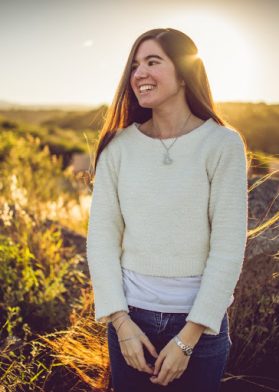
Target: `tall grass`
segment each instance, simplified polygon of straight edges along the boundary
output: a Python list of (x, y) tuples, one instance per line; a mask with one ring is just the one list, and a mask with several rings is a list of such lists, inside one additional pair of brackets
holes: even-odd
[[(70, 325), (69, 317), (73, 308), (78, 309), (82, 303), (81, 289), (90, 285), (87, 277), (80, 265), (84, 258), (73, 247), (64, 246), (59, 218), (78, 198), (74, 183), (67, 173), (62, 172), (60, 159), (51, 156), (47, 148), (39, 149), (39, 140), (30, 136), (17, 138), (12, 133), (6, 132), (0, 143), (1, 174), (0, 219), (0, 340), (1, 346), (0, 369), (0, 385), (9, 391), (18, 390), (36, 390), (54, 365), (48, 348), (37, 339), (38, 334), (62, 329)], [(54, 215), (56, 216), (56, 222), (49, 219)]]
[[(40, 149), (40, 140), (29, 135), (19, 137), (7, 130), (0, 136), (0, 167), (1, 173), (0, 188), (0, 387), (5, 391), (50, 391), (54, 392), (91, 390), (103, 392), (108, 389), (109, 377), (109, 362), (105, 326), (94, 321), (93, 291), (86, 266), (85, 242), (73, 247), (63, 235), (63, 225), (82, 235), (86, 234), (91, 185), (87, 188), (78, 183), (69, 169), (63, 169), (61, 159), (51, 155), (47, 147)], [(243, 271), (235, 292), (235, 301), (229, 309), (231, 332), (233, 344), (226, 378), (227, 383), (241, 375), (252, 376), (268, 374), (272, 377), (274, 373), (271, 367), (278, 364), (278, 322), (276, 318), (278, 311), (278, 254), (272, 252), (251, 258), (246, 257)], [(266, 236), (269, 230), (274, 230), (274, 242), (278, 215), (270, 206), (261, 222), (257, 221), (249, 231), (247, 253), (253, 245), (253, 241)], [(254, 192), (256, 188), (262, 187), (272, 174), (269, 174), (260, 181), (251, 183), (249, 193)], [(273, 208), (277, 198), (275, 194)]]

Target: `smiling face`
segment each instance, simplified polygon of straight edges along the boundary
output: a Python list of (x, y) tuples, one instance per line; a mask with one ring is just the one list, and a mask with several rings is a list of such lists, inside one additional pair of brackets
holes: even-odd
[(154, 39), (148, 39), (140, 44), (135, 54), (132, 65), (130, 79), (130, 83), (133, 91), (138, 100), (140, 106), (148, 108), (155, 108), (164, 103), (168, 102), (175, 104), (177, 99), (184, 99), (184, 88), (181, 81), (178, 80), (174, 64), (171, 60), (165, 53), (159, 44)]

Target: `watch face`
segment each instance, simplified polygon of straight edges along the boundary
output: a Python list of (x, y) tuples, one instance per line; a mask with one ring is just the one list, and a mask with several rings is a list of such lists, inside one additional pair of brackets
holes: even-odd
[(191, 355), (193, 350), (190, 348), (186, 348), (186, 350), (185, 350), (187, 354), (187, 355)]

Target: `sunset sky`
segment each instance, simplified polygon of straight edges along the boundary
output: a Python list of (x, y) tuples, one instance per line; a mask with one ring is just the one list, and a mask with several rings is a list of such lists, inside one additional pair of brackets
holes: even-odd
[(279, 80), (278, 76), (279, 62), (278, 40), (279, 36), (279, 0), (273, 0), (133, 0), (0, 0), (0, 44), (1, 50), (0, 73), (0, 100), (29, 104), (76, 104), (97, 105), (111, 102), (132, 45), (137, 36), (149, 29), (160, 27), (172, 27), (183, 31), (193, 39), (205, 64), (214, 100), (219, 101), (239, 101), (279, 103)]

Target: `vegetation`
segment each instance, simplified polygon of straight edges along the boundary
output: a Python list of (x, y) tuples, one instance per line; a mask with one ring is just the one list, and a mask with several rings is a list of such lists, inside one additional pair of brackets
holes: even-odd
[[(88, 153), (87, 136), (91, 155), (98, 127), (94, 128), (92, 116), (100, 122), (104, 108), (88, 113), (33, 113), (34, 120), (32, 125), (32, 114), (27, 111), (20, 117), (18, 113), (2, 111), (0, 122), (0, 295), (0, 391), (60, 391), (107, 391), (109, 387), (109, 367), (105, 325), (94, 323), (94, 307), (92, 291), (85, 255), (85, 238), (91, 189), (79, 180), (67, 163), (74, 152)], [(243, 272), (236, 289), (235, 300), (229, 311), (230, 322), (233, 345), (222, 390), (227, 392), (236, 386), (238, 391), (254, 391), (275, 390), (275, 377), (279, 363), (278, 322), (275, 316), (278, 312), (278, 256), (277, 252), (246, 259)], [(276, 158), (278, 130), (274, 125), (278, 118), (278, 107), (259, 104), (259, 111), (252, 105), (239, 104), (238, 109), (232, 104), (224, 104), (221, 109), (226, 111), (226, 118), (233, 118), (233, 114), (238, 113), (233, 123), (238, 128), (247, 131), (244, 135), (250, 148), (250, 141), (257, 159), (251, 161), (253, 171), (259, 173), (264, 180), (271, 176), (276, 180), (276, 172), (270, 173), (269, 163)], [(256, 219), (250, 228), (248, 245), (251, 249), (257, 239), (265, 237), (268, 230), (276, 228), (278, 205), (275, 193), (261, 221)], [(256, 121), (242, 126), (241, 121), (253, 110)], [(250, 193), (264, 185), (254, 179), (250, 184)], [(84, 118), (83, 128), (78, 130), (77, 125)], [(89, 119), (92, 124), (84, 126)], [(278, 241), (274, 231), (274, 241)], [(244, 379), (244, 389), (240, 389)]]

